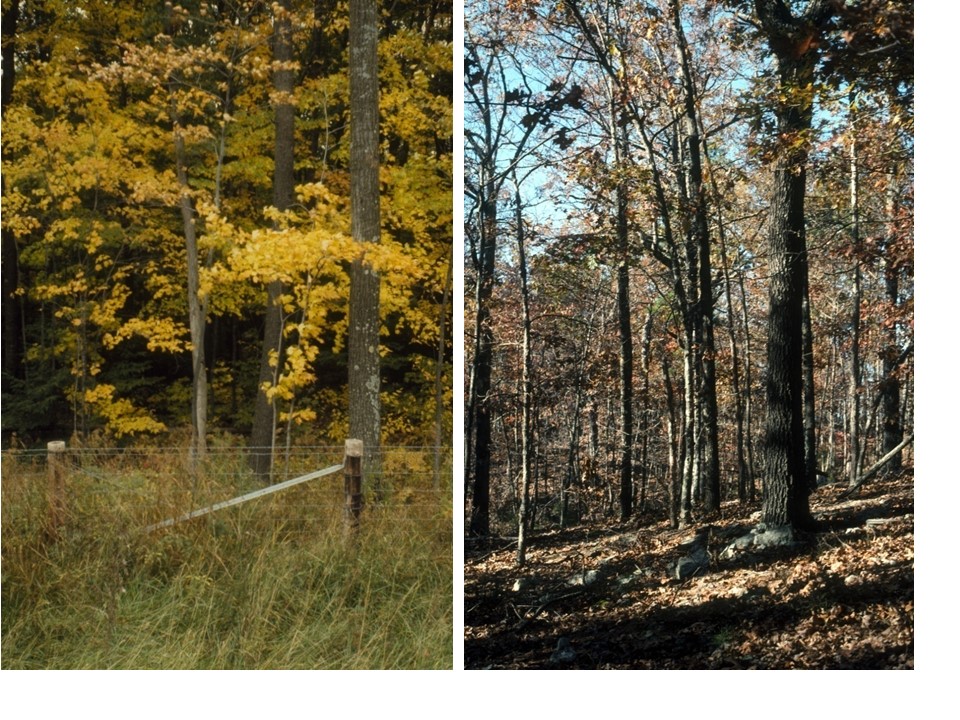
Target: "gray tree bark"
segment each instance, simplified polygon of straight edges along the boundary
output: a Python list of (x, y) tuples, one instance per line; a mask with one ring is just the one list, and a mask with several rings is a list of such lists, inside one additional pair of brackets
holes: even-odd
[[(352, 235), (355, 241), (364, 244), (377, 244), (380, 236), (379, 159), (379, 92), (377, 50), (378, 16), (376, 0), (350, 0), (349, 11), (351, 142), (350, 158)], [(378, 275), (363, 256), (352, 262), (349, 307), (348, 350), (349, 432), (351, 437), (364, 440), (365, 473), (376, 472), (375, 458), (379, 455), (381, 427), (380, 405), (379, 318), (380, 281)], [(379, 488), (378, 480), (374, 480), (375, 490)]]

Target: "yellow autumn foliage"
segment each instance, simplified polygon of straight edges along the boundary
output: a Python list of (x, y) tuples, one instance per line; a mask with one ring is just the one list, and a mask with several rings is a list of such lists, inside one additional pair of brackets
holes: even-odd
[(134, 405), (128, 398), (115, 398), (116, 388), (109, 384), (100, 384), (84, 393), (84, 402), (91, 406), (95, 413), (105, 421), (105, 430), (117, 438), (143, 433), (156, 434), (166, 430), (166, 426), (152, 418), (147, 411)]

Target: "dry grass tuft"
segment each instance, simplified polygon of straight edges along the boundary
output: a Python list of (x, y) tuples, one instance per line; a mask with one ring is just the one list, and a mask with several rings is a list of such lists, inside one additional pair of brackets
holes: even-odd
[[(313, 483), (145, 535), (141, 529), (152, 522), (252, 489), (241, 473), (208, 468), (200, 478), (188, 478), (173, 455), (170, 466), (153, 457), (138, 471), (117, 467), (88, 472), (76, 467), (67, 478), (69, 515), (60, 540), (53, 543), (43, 533), (46, 504), (44, 467), (4, 458), (2, 489), (2, 668), (55, 668), (236, 669), (297, 668), (452, 668), (452, 518), (448, 468), (445, 490), (427, 502), (397, 501), (366, 509), (359, 535), (345, 535), (342, 522), (342, 488), (337, 481)], [(390, 487), (403, 485), (400, 477)]]

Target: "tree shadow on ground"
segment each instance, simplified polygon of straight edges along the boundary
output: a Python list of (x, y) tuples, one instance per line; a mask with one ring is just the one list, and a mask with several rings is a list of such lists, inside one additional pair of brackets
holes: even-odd
[[(710, 537), (711, 567), (686, 582), (669, 580), (672, 565), (686, 553), (697, 527), (675, 532), (666, 525), (637, 529), (636, 524), (621, 523), (598, 529), (581, 527), (545, 533), (533, 540), (528, 566), (519, 569), (505, 555), (467, 569), (465, 588), (465, 664), (467, 668), (880, 668), (913, 667), (913, 628), (912, 477), (850, 499), (839, 497), (841, 489), (818, 499), (821, 532), (800, 534), (798, 543), (787, 547), (755, 548), (728, 559), (719, 552), (736, 538), (750, 532), (756, 523), (732, 516), (715, 524)], [(576, 655), (570, 662), (553, 653), (562, 637)], [(579, 575), (592, 574), (590, 583), (572, 583)]]
[[(826, 575), (819, 587), (805, 595), (791, 593), (789, 600), (764, 588), (754, 588), (739, 597), (713, 597), (692, 605), (673, 605), (669, 598), (637, 615), (627, 606), (598, 616), (596, 609), (606, 599), (601, 591), (584, 592), (555, 603), (548, 612), (525, 624), (515, 619), (506, 618), (484, 637), (465, 643), (466, 668), (556, 669), (752, 667), (756, 668), (809, 667), (890, 668), (903, 653), (913, 654), (912, 638), (898, 645), (837, 647), (827, 656), (812, 650), (796, 630), (804, 624), (807, 635), (830, 631), (834, 610), (841, 608), (840, 616), (858, 620), (868, 609), (913, 599), (913, 564), (899, 563), (871, 580), (848, 587), (841, 578)], [(780, 655), (750, 653), (750, 638), (782, 637)], [(560, 637), (568, 639), (577, 656), (572, 662), (561, 664), (550, 659)]]

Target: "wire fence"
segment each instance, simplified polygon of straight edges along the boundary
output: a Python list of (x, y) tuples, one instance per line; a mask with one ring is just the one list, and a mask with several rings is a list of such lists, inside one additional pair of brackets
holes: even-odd
[[(47, 449), (6, 451), (0, 458), (4, 530), (27, 532), (50, 524), (88, 533), (117, 531), (137, 532), (174, 525), (172, 518), (221, 530), (228, 526), (241, 533), (312, 532), (339, 522), (344, 514), (344, 473), (329, 470), (344, 463), (344, 446), (303, 446), (287, 449), (275, 455), (269, 484), (258, 478), (250, 467), (250, 451), (244, 447), (212, 448), (198, 457), (187, 448), (170, 447), (132, 448), (68, 448), (53, 462)], [(363, 512), (402, 510), (404, 521), (415, 522), (452, 514), (452, 453), (449, 447), (384, 446), (363, 455)], [(288, 482), (290, 487), (262, 497), (258, 490)], [(234, 501), (246, 495), (252, 496), (242, 505)], [(56, 479), (51, 462), (59, 463)], [(302, 483), (289, 482), (313, 474)], [(214, 507), (208, 514), (197, 511)]]

